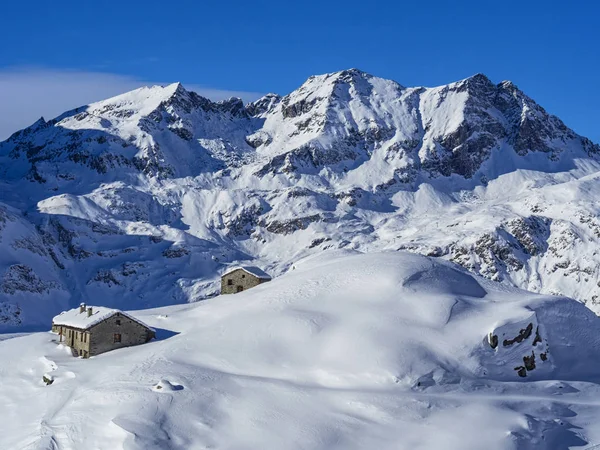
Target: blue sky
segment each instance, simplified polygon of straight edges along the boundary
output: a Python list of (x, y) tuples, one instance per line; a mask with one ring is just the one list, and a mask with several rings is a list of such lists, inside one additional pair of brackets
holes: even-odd
[(600, 91), (597, 86), (600, 69), (600, 32), (596, 22), (600, 14), (600, 3), (588, 1), (445, 1), (437, 0), (408, 2), (369, 0), (281, 2), (269, 1), (156, 1), (152, 0), (102, 1), (63, 0), (58, 2), (32, 0), (3, 3), (0, 43), (0, 121), (6, 127), (24, 126), (43, 114), (49, 115), (147, 83), (181, 82), (215, 98), (234, 94), (250, 99), (259, 93), (274, 92), (285, 94), (299, 86), (310, 75), (355, 67), (409, 86), (446, 84), (482, 71), (496, 83), (509, 78), (550, 112), (557, 115), (578, 132), (600, 143)]

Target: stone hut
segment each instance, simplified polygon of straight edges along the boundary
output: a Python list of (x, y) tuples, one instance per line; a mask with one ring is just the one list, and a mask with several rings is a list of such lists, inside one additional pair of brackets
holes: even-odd
[(244, 266), (233, 268), (224, 273), (221, 278), (221, 294), (233, 294), (241, 292), (266, 282), (271, 281), (272, 277), (259, 268), (252, 266)]
[(52, 332), (59, 334), (59, 341), (72, 348), (74, 353), (85, 358), (119, 348), (142, 344), (147, 342), (155, 337), (155, 331), (138, 319), (122, 311), (115, 309), (87, 306), (82, 303), (79, 308), (63, 312), (52, 319)]

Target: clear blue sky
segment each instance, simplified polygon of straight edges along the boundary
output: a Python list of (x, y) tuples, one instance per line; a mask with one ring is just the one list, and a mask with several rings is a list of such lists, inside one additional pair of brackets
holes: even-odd
[(11, 0), (3, 3), (0, 31), (0, 77), (3, 71), (48, 69), (115, 74), (142, 80), (166, 82), (175, 81), (217, 89), (284, 94), (299, 86), (309, 75), (356, 67), (376, 75), (393, 79), (407, 86), (445, 84), (483, 71), (496, 83), (509, 78), (550, 112), (557, 115), (578, 132), (600, 142), (600, 25), (600, 3), (591, 1), (542, 1), (532, 0), (493, 2), (484, 0), (472, 1), (326, 1), (155, 1), (151, 0), (91, 1), (17, 1)]

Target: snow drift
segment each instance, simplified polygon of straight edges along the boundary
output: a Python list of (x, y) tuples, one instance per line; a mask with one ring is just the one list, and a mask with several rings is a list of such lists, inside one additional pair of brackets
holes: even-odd
[[(157, 330), (157, 340), (145, 345), (113, 351), (87, 360), (71, 357), (51, 333), (38, 333), (0, 341), (0, 378), (9, 389), (0, 389), (0, 401), (5, 411), (0, 427), (0, 448), (86, 448), (109, 449), (219, 448), (388, 449), (506, 449), (523, 448), (555, 449), (597, 442), (600, 436), (592, 420), (600, 400), (595, 385), (600, 375), (600, 320), (582, 304), (565, 298), (539, 296), (475, 277), (454, 265), (403, 252), (363, 254), (335, 251), (304, 259), (279, 278), (240, 294), (218, 297), (195, 304), (132, 312)], [(523, 360), (535, 354), (535, 369)], [(45, 374), (54, 380), (49, 386), (41, 380)], [(515, 369), (527, 364), (524, 378)], [(497, 345), (491, 345), (490, 336), (498, 336)]]

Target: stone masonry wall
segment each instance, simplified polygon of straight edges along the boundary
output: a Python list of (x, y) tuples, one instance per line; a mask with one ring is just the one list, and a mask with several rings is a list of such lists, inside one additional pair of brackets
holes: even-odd
[(62, 343), (71, 347), (76, 355), (85, 357), (89, 356), (90, 346), (90, 333), (82, 330), (70, 327), (53, 324), (52, 331), (58, 334), (62, 334), (62, 338), (59, 338)]
[(238, 269), (221, 278), (221, 294), (232, 294), (240, 292), (240, 286), (242, 291), (246, 290), (268, 281), (257, 277), (248, 273), (242, 269)]
[[(155, 336), (153, 332), (137, 322), (119, 313), (112, 316), (89, 329), (91, 337), (90, 348), (90, 356), (95, 355), (119, 348), (142, 344), (147, 342)], [(115, 334), (120, 334), (121, 338), (120, 342), (115, 342)]]

